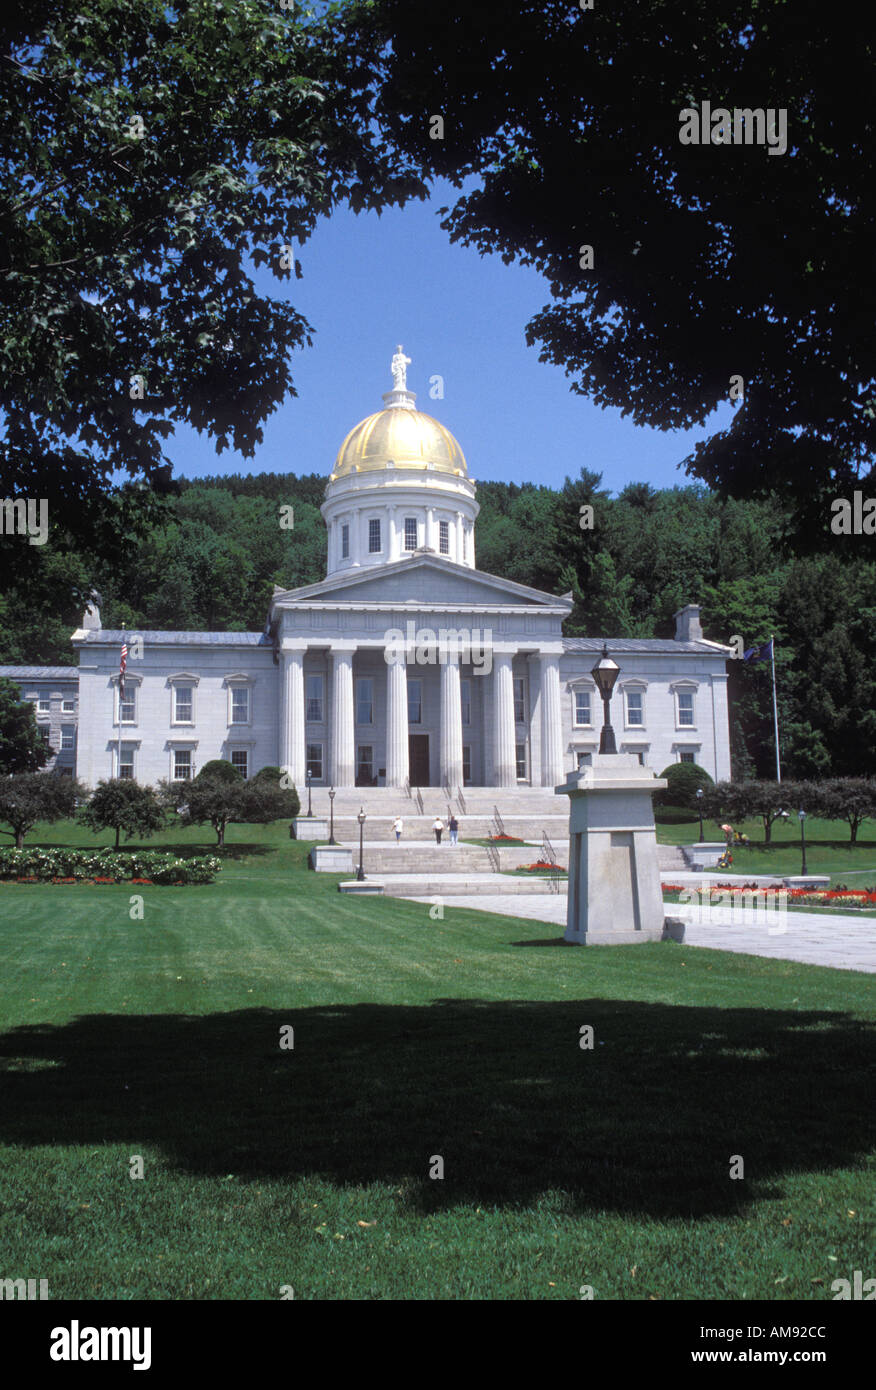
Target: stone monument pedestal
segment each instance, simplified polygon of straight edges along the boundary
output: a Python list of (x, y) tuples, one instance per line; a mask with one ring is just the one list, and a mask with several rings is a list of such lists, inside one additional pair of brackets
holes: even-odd
[(554, 791), (570, 797), (568, 914), (565, 940), (576, 944), (621, 944), (662, 939), (664, 926), (664, 910), (651, 794), (668, 784), (641, 765), (634, 754), (592, 754), (588, 763)]

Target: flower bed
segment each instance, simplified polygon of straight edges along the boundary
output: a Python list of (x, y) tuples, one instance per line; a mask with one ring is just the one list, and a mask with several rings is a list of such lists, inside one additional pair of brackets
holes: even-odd
[(565, 874), (568, 871), (562, 866), (545, 861), (537, 861), (528, 865), (520, 866), (523, 871), (528, 872), (541, 872), (547, 870)]
[(876, 888), (851, 889), (841, 883), (831, 889), (803, 888), (788, 888), (781, 884), (764, 886), (751, 883), (742, 885), (734, 884), (713, 884), (701, 887), (695, 885), (661, 884), (662, 891), (666, 894), (679, 894), (692, 889), (698, 895), (703, 895), (708, 891), (710, 903), (722, 906), (726, 904), (726, 895), (737, 896), (759, 896), (765, 899), (771, 895), (785, 894), (789, 903), (801, 906), (838, 906), (862, 908), (876, 907)]
[(169, 885), (205, 884), (212, 882), (221, 867), (221, 860), (214, 856), (201, 855), (186, 859), (158, 851), (136, 851), (53, 849), (20, 849), (0, 848), (0, 880), (13, 880), (20, 883), (57, 882), (90, 882), (103, 884), (129, 881), (148, 884)]

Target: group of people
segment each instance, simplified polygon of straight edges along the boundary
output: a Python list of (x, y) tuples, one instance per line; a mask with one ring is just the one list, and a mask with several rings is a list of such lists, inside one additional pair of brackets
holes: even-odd
[[(432, 824), (432, 829), (435, 835), (436, 843), (440, 845), (443, 831), (448, 830), (451, 844), (456, 845), (458, 841), (459, 824), (454, 814), (451, 814), (446, 825), (440, 817), (436, 816)], [(403, 830), (403, 819), (399, 816), (394, 820), (392, 827), (397, 843), (400, 841)]]

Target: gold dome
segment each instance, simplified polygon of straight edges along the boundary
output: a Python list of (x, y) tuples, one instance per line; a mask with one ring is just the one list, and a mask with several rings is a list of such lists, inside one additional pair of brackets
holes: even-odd
[(430, 470), (467, 478), (467, 465), (460, 446), (452, 434), (437, 420), (414, 409), (392, 406), (369, 416), (354, 427), (345, 438), (336, 459), (330, 480), (355, 473), (387, 470), (390, 466), (397, 470), (418, 471)]

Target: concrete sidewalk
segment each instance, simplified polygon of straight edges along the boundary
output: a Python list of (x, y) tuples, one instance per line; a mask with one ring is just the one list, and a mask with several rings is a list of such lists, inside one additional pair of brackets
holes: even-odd
[[(687, 917), (684, 947), (708, 948), (876, 974), (876, 919), (833, 913), (789, 912), (784, 920), (787, 931), (770, 935), (766, 927), (774, 924), (774, 919), (745, 922), (741, 910), (732, 917), (722, 908), (700, 908), (696, 905), (666, 904), (666, 916)], [(560, 935), (565, 929), (567, 905), (566, 893), (557, 894), (448, 896), (443, 906), (446, 914), (463, 907), (536, 921), (557, 927)], [(414, 897), (411, 901), (431, 903), (433, 897)], [(697, 922), (688, 920), (695, 915)]]

